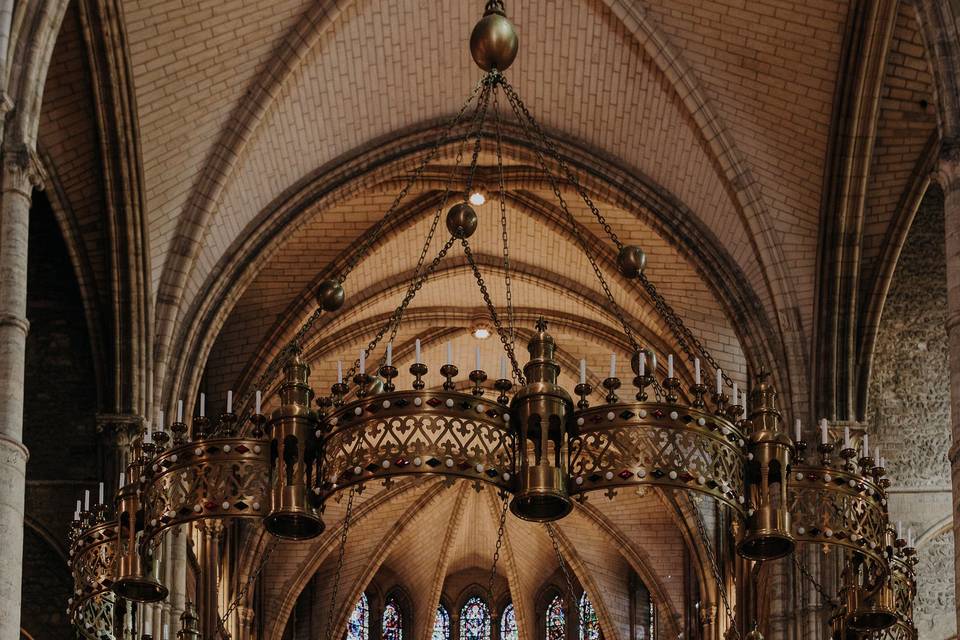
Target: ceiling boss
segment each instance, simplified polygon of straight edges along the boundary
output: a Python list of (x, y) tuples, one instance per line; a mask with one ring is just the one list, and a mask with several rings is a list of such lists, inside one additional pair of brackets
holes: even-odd
[[(429, 474), (493, 485), (503, 497), (500, 536), (506, 514), (546, 524), (568, 516), (577, 500), (631, 486), (707, 496), (726, 508), (734, 525), (737, 552), (755, 564), (790, 556), (802, 544), (835, 551), (843, 558), (843, 590), (834, 600), (833, 637), (913, 639), (914, 549), (888, 522), (886, 495), (890, 482), (879, 453), (849, 439), (834, 443), (824, 422), (815, 447), (804, 441), (798, 420), (791, 435), (777, 404), (777, 391), (762, 372), (743, 394), (646, 275), (643, 249), (622, 243), (570, 166), (504, 75), (519, 53), (519, 37), (500, 0), (491, 0), (469, 38), (470, 53), (485, 74), (340, 275), (317, 289), (318, 309), (257, 382), (258, 389), (275, 389), (278, 406), (268, 417), (257, 389), (234, 408), (231, 393), (225, 414), (208, 418), (202, 394), (198, 414), (187, 425), (181, 405), (168, 429), (162, 416), (136, 440), (114, 500), (78, 506), (71, 533), (74, 592), (68, 609), (80, 635), (89, 638), (114, 637), (112, 622), (118, 607), (161, 600), (168, 594), (154, 570), (155, 552), (163, 536), (179, 525), (243, 519), (264, 526), (275, 538), (301, 540), (322, 534), (325, 503), (346, 498), (347, 513), (339, 542), (341, 567), (355, 496), (363, 484)], [(553, 192), (569, 230), (587, 258), (632, 351), (631, 377), (622, 381), (613, 355), (599, 403), (581, 361), (578, 383), (569, 391), (561, 385), (556, 342), (543, 318), (536, 323), (523, 356), (518, 351), (510, 281), (509, 234), (502, 159), (503, 111), (507, 109)], [(466, 175), (462, 185), (449, 180), (403, 298), (349, 368), (338, 366), (338, 380), (327, 393), (315, 393), (301, 348), (319, 315), (336, 313), (343, 307), (350, 270), (372, 248), (403, 199), (444, 145), (454, 142), (461, 148), (451, 175)], [(415, 341), (411, 389), (397, 388), (392, 345), (411, 302), (451, 251), (463, 253), (490, 318), (478, 331), (498, 339), (504, 353), (496, 380), (483, 368), (479, 349), (472, 369), (463, 375), (448, 347), (446, 364), (430, 372)], [(605, 234), (620, 274), (648, 296), (693, 370), (693, 384), (685, 387), (675, 370), (674, 355), (657, 353), (639, 340), (611, 291), (597, 257), (562, 194), (576, 193)], [(731, 637), (763, 638), (755, 625), (755, 604), (735, 598), (698, 513), (699, 541), (708, 552)], [(507, 304), (495, 304), (469, 242), (481, 224), (500, 224)], [(482, 190), (474, 184), (478, 158), (484, 149), (496, 155), (499, 184)], [(497, 202), (500, 220), (482, 220), (475, 209), (486, 201)], [(193, 611), (184, 621), (183, 638), (200, 635)], [(441, 248), (427, 260), (437, 229), (448, 232)], [(254, 564), (262, 569), (275, 545), (268, 546)], [(748, 581), (756, 574), (747, 570), (736, 578)], [(384, 354), (374, 363), (374, 352), (385, 345)], [(465, 151), (470, 161), (458, 174)]]

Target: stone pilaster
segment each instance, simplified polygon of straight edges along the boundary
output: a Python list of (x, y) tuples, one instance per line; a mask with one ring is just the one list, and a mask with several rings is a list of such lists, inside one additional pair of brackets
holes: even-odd
[(0, 540), (4, 541), (0, 555), (0, 600), (4, 605), (0, 610), (0, 638), (19, 638), (20, 621), (25, 474), (28, 451), (22, 443), (25, 345), (29, 324), (26, 318), (28, 231), (33, 187), (42, 187), (42, 172), (33, 149), (21, 148), (4, 151), (3, 163), (2, 196), (0, 203)]
[(235, 640), (252, 640), (253, 636), (253, 627), (255, 616), (255, 612), (253, 608), (246, 606), (237, 606), (236, 613), (238, 620), (238, 633)]
[(204, 638), (215, 638), (219, 636), (219, 617), (218, 596), (219, 566), (220, 546), (223, 534), (223, 525), (218, 521), (210, 521), (195, 525), (200, 534), (201, 541), (198, 558), (201, 573), (198, 599), (201, 631)]
[[(956, 539), (960, 540), (960, 140), (943, 140), (937, 176), (944, 194), (944, 209), (948, 312), (947, 316), (951, 401), (952, 443), (949, 455), (951, 469), (953, 496), (953, 526)], [(955, 579), (960, 594), (960, 555), (955, 555)], [(960, 610), (958, 610), (958, 625), (960, 625)]]

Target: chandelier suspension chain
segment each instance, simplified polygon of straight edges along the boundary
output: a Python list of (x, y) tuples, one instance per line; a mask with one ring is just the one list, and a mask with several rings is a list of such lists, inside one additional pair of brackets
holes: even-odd
[(737, 640), (741, 640), (741, 635), (736, 626), (736, 622), (733, 611), (728, 598), (716, 555), (699, 511), (694, 506), (692, 509), (699, 536), (704, 546), (715, 582), (730, 624), (730, 629)]
[(500, 340), (510, 360), (514, 374), (520, 385), (525, 385), (526, 381), (515, 354), (514, 344), (510, 341), (507, 333), (504, 329), (478, 266), (467, 239), (463, 237), (461, 244), (481, 293)]
[(520, 112), (519, 98), (508, 83), (500, 77), (512, 109), (521, 124), (521, 128), (534, 151), (542, 170), (548, 179), (562, 211), (570, 223), (571, 231), (591, 265), (593, 270), (614, 313), (624, 330), (634, 352), (640, 352), (640, 346), (622, 310), (616, 301), (599, 266), (593, 256), (585, 239), (581, 233), (577, 222), (561, 193), (558, 180), (549, 167), (538, 144), (531, 137), (528, 127), (524, 126), (523, 117), (529, 117), (528, 111), (526, 116)]
[(342, 570), (344, 564), (345, 550), (348, 534), (352, 519), (354, 500), (357, 490), (355, 485), (350, 487), (344, 519), (339, 542), (337, 563), (334, 576), (333, 586), (331, 591), (330, 604), (328, 610), (326, 630), (325, 636), (326, 640), (333, 640), (333, 630), (336, 601), (340, 583)]
[(560, 567), (566, 583), (569, 600), (568, 611), (573, 610), (576, 606), (576, 602), (575, 591), (572, 578), (570, 574), (569, 569), (562, 555), (554, 526), (552, 523), (545, 523), (544, 525), (547, 530)]
[(502, 154), (501, 116), (499, 108), (498, 93), (495, 89), (493, 95), (493, 104), (495, 124), (496, 146), (496, 158), (498, 173), (498, 197), (500, 214), (501, 236), (503, 251), (503, 263), (508, 324), (511, 344), (515, 344), (516, 337), (515, 316), (512, 294), (512, 288), (511, 267), (509, 251), (508, 225), (506, 213), (505, 183)]
[(279, 544), (280, 540), (274, 537), (268, 546), (261, 561), (254, 572), (251, 572), (238, 594), (230, 604), (219, 620), (218, 627), (225, 631), (225, 624), (229, 617), (240, 604), (243, 600), (251, 587), (262, 572), (270, 558), (273, 552)]
[[(395, 337), (399, 323), (407, 307), (422, 287), (426, 281), (446, 255), (455, 242), (455, 238), (451, 236), (431, 262), (420, 274), (419, 278), (411, 283), (401, 303), (369, 343), (365, 351), (367, 355), (373, 351), (382, 339), (388, 329), (392, 327), (391, 340)], [(358, 358), (344, 374), (344, 379), (351, 379), (359, 366)]]
[(805, 562), (799, 558), (799, 554), (795, 553), (793, 556), (794, 563), (800, 573), (814, 588), (827, 605), (834, 607), (838, 606), (838, 601), (826, 591), (826, 590), (820, 583), (811, 573)]
[(713, 356), (685, 324), (682, 319), (673, 308), (659, 292), (654, 284), (647, 278), (646, 274), (641, 272), (638, 277), (645, 290), (654, 301), (655, 305), (667, 321), (673, 327), (673, 331), (681, 347), (690, 358), (694, 357), (684, 339), (684, 335), (691, 342), (693, 346), (715, 371), (720, 371), (722, 377), (728, 386), (733, 386), (733, 381), (719, 365)]
[(501, 492), (501, 508), (499, 517), (497, 538), (495, 546), (495, 550), (488, 579), (487, 592), (489, 602), (494, 603), (493, 589), (496, 575), (496, 571), (501, 551), (505, 530), (505, 524), (509, 501), (509, 495), (505, 492)]
[(501, 74), (500, 81), (511, 100), (515, 102), (528, 122), (537, 134), (545, 148), (549, 151), (565, 175), (567, 180), (575, 189), (610, 239), (616, 246), (618, 250), (623, 248), (623, 244), (592, 200), (586, 190), (581, 184), (578, 177), (570, 169), (556, 147), (543, 130), (535, 118), (529, 111), (519, 95)]
[(422, 175), (428, 164), (435, 159), (443, 145), (447, 142), (449, 135), (462, 118), (468, 107), (478, 95), (483, 93), (486, 81), (483, 79), (478, 82), (473, 91), (455, 116), (445, 127), (443, 132), (429, 152), (420, 162), (380, 221), (376, 223), (372, 231), (352, 257), (338, 279), (339, 284), (343, 284), (347, 277), (363, 258), (379, 237), (382, 232), (386, 222), (395, 211), (410, 189)]

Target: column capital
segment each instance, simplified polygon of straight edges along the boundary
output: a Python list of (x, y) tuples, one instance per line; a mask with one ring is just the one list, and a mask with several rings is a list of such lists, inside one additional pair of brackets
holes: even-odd
[(952, 138), (946, 138), (941, 141), (938, 162), (933, 177), (941, 186), (945, 190), (960, 186), (960, 139)]
[(29, 196), (31, 188), (43, 189), (48, 177), (34, 146), (22, 143), (3, 150), (3, 163), (4, 171), (3, 190), (8, 191), (12, 190), (21, 192)]

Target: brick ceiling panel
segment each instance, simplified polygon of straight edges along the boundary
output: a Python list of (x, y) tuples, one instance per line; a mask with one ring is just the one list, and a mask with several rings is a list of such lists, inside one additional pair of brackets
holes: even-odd
[[(205, 235), (203, 252), (191, 277), (195, 291), (232, 241), (278, 193), (317, 168), (377, 138), (453, 112), (479, 76), (466, 51), (465, 36), (478, 15), (476, 3), (461, 1), (443, 4), (443, 13), (433, 16), (437, 6), (424, 0), (397, 0), (386, 5), (359, 1), (349, 4), (286, 83), (245, 147), (234, 173), (227, 182)], [(733, 206), (690, 118), (677, 95), (621, 23), (595, 3), (522, 3), (512, 8), (525, 45), (510, 75), (539, 118), (549, 126), (618, 158), (625, 166), (640, 169), (703, 218), (733, 255), (747, 258), (750, 244)]]

